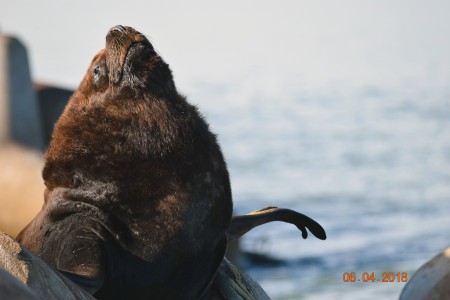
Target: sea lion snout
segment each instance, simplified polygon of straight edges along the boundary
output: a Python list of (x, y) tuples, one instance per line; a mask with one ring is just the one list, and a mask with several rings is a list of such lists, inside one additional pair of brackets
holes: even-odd
[(110, 28), (107, 34), (107, 40), (108, 38), (108, 37), (117, 36), (121, 36), (125, 35), (132, 39), (136, 38), (139, 40), (143, 38), (145, 38), (143, 34), (133, 28), (129, 26), (128, 26), (117, 25), (111, 28)]
[(106, 61), (108, 68), (110, 71), (110, 79), (113, 84), (119, 83), (122, 77), (123, 70), (127, 57), (131, 52), (136, 53), (133, 51), (129, 51), (137, 44), (144, 45), (144, 48), (149, 49), (153, 52), (153, 47), (146, 37), (144, 35), (133, 28), (128, 26), (117, 25), (111, 28), (106, 35)]
[(113, 27), (109, 30), (112, 31), (118, 31), (123, 33), (126, 30), (124, 26), (120, 25), (118, 25)]

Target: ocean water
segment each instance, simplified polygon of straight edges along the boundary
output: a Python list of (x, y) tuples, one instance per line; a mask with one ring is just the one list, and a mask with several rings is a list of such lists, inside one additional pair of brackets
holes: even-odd
[(325, 228), (329, 239), (321, 241), (311, 235), (304, 241), (294, 226), (282, 223), (264, 225), (247, 234), (242, 240), (243, 249), (283, 260), (283, 264), (270, 267), (247, 265), (246, 271), (257, 280), (273, 299), (398, 299), (405, 282), (343, 282), (343, 272), (354, 272), (360, 276), (364, 272), (373, 273), (380, 280), (383, 272), (407, 272), (409, 279), (423, 263), (450, 245), (450, 108), (450, 88), (433, 89), (408, 87), (386, 88), (372, 86), (358, 89), (312, 90), (296, 90), (284, 93), (281, 98), (242, 92), (225, 93), (214, 88), (193, 90), (192, 98), (199, 100), (198, 104), (219, 137), (230, 170), (236, 213), (244, 213), (269, 205), (294, 209), (315, 219)]

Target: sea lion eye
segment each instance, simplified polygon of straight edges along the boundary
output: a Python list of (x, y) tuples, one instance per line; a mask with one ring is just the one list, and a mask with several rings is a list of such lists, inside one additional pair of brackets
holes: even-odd
[(98, 75), (100, 72), (100, 66), (98, 65), (94, 68), (93, 73), (94, 75)]

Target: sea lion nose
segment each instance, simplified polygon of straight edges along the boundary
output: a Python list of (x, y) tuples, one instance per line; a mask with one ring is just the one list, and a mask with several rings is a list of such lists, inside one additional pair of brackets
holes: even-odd
[(111, 31), (109, 32), (118, 31), (122, 33), (124, 33), (126, 29), (125, 28), (125, 27), (121, 25), (118, 25), (113, 27), (109, 30)]

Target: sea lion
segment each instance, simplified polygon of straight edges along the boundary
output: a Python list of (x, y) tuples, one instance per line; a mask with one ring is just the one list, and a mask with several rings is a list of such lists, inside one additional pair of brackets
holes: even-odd
[(56, 125), (45, 157), (46, 161), (43, 171), (45, 186), (45, 201), (41, 211), (19, 235), (16, 240), (100, 299), (199, 299), (205, 295), (223, 258), (226, 247), (226, 232), (231, 220), (232, 200), (228, 171), (216, 138), (197, 109), (178, 93), (169, 68), (145, 36), (132, 28), (118, 25), (110, 29), (106, 37), (106, 47), (95, 56), (84, 78), (71, 98)]
[[(306, 227), (318, 238), (325, 239), (325, 233), (319, 224), (305, 216), (289, 210), (270, 207), (242, 216), (235, 217), (230, 227), (232, 204), (229, 177), (224, 159), (216, 139), (195, 107), (187, 103), (186, 99), (177, 92), (169, 67), (155, 51), (145, 36), (130, 27), (117, 26), (110, 29), (106, 37), (106, 48), (95, 56), (84, 78), (56, 124), (48, 150), (43, 175), (46, 188), (43, 209), (17, 237), (19, 242), (99, 299), (194, 299), (239, 297), (245, 294), (248, 299), (259, 298), (264, 294), (253, 280), (242, 275), (223, 259), (228, 239), (238, 238), (256, 226), (273, 221), (283, 221), (295, 224), (306, 235)], [(222, 270), (215, 276), (219, 266)]]

